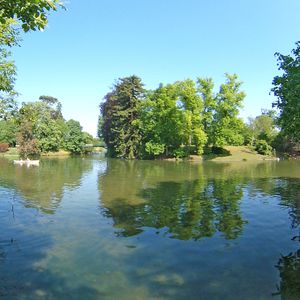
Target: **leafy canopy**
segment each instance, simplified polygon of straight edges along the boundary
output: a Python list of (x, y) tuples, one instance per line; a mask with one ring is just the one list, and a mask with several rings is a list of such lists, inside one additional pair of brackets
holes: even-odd
[(59, 6), (63, 7), (62, 1), (56, 0), (0, 0), (0, 23), (5, 24), (8, 19), (14, 19), (18, 21), (21, 25), (23, 30), (26, 32), (30, 30), (34, 30), (38, 29), (40, 30), (44, 29), (47, 24), (47, 12), (52, 10), (56, 11)]
[(273, 103), (273, 107), (279, 108), (279, 113), (278, 122), (284, 135), (296, 142), (300, 142), (300, 41), (296, 43), (296, 48), (292, 50), (292, 55), (283, 55), (279, 53), (275, 53), (278, 63), (278, 69), (283, 72), (281, 76), (275, 76), (273, 80), (273, 86), (272, 91), (277, 98), (277, 100)]

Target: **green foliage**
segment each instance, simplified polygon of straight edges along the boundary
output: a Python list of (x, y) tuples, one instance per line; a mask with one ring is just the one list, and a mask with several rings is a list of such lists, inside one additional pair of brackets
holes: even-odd
[(10, 55), (10, 52), (5, 49), (0, 49), (0, 92), (2, 92), (0, 95), (0, 99), (3, 98), (3, 92), (7, 93), (11, 93), (13, 90), (16, 72), (16, 69), (13, 61), (9, 59)]
[(61, 115), (60, 106), (57, 110), (51, 107), (47, 102), (43, 101), (24, 103), (23, 104), (19, 112), (19, 123), (21, 123), (25, 120), (32, 122), (33, 134), (37, 141), (38, 149), (42, 152), (58, 151), (62, 147), (63, 143), (64, 122)]
[(267, 140), (257, 140), (255, 143), (255, 149), (259, 154), (266, 155), (272, 155), (272, 150), (273, 150), (271, 146), (265, 141)]
[(189, 149), (193, 144), (196, 148), (196, 154), (203, 154), (203, 149), (207, 141), (207, 136), (204, 130), (203, 122), (204, 124), (202, 113), (204, 108), (202, 99), (200, 95), (198, 95), (195, 83), (191, 80), (184, 80), (186, 81), (177, 82), (176, 84), (178, 91), (179, 103), (183, 104), (181, 111), (183, 115), (183, 125), (184, 131), (183, 142)]
[(79, 122), (71, 119), (72, 120), (67, 121), (66, 124), (67, 129), (64, 136), (65, 143), (64, 145), (64, 149), (74, 154), (80, 154), (83, 152), (85, 144), (84, 135), (82, 131), (82, 128)]
[(214, 115), (214, 119), (212, 125), (211, 140), (213, 145), (221, 147), (227, 145), (242, 145), (244, 141), (243, 137), (242, 132), (244, 125), (242, 120), (238, 118), (239, 110), (242, 106), (242, 102), (245, 97), (245, 93), (239, 90), (242, 83), (237, 81), (237, 74), (232, 75), (226, 74), (226, 83), (221, 85), (220, 90), (217, 96), (217, 102), (216, 111)]
[(0, 119), (7, 117), (15, 107), (15, 103), (13, 98), (15, 94), (14, 88), (14, 84), (16, 75), (16, 68), (13, 61), (10, 59), (11, 54), (9, 50), (8, 51), (8, 46), (16, 45), (18, 40), (18, 32), (14, 28), (14, 20), (8, 20), (3, 23), (0, 23)]
[(62, 2), (58, 0), (0, 0), (0, 23), (3, 24), (10, 19), (15, 19), (21, 24), (22, 28), (25, 32), (38, 29), (40, 30), (44, 29), (47, 24), (48, 12), (52, 10), (57, 10), (58, 6), (62, 6)]
[(29, 122), (31, 125), (32, 137), (35, 141), (35, 144), (39, 151), (43, 153), (48, 152), (58, 152), (61, 148), (76, 154), (82, 154), (85, 143), (93, 139), (88, 133), (83, 133), (79, 122), (72, 120), (65, 122), (61, 112), (61, 103), (56, 98), (48, 96), (41, 96), (39, 101), (35, 102), (23, 103), (18, 114), (18, 121), (19, 127), (22, 127), (24, 123)]
[(254, 118), (249, 118), (248, 122), (245, 126), (243, 133), (245, 140), (246, 144), (252, 145), (254, 144), (256, 140), (265, 140), (270, 146), (278, 133), (276, 129), (275, 128), (275, 117), (273, 111), (267, 111), (265, 112), (264, 112), (260, 115), (253, 119)]
[(94, 143), (98, 143), (98, 140), (95, 141), (94, 137), (90, 134), (86, 132), (82, 132), (83, 138), (85, 144), (89, 144), (93, 145)]
[[(156, 90), (149, 90), (145, 92), (138, 83), (135, 88), (140, 97), (133, 97), (129, 92), (133, 85), (133, 81), (129, 83), (131, 77), (121, 79), (115, 85), (112, 91), (105, 96), (105, 102), (101, 104), (101, 115), (98, 121), (98, 136), (103, 137), (108, 149), (108, 154), (113, 157), (128, 158), (140, 158), (173, 157), (184, 157), (194, 153), (200, 155), (211, 145), (219, 146), (228, 145), (242, 145), (244, 141), (242, 133), (245, 128), (243, 121), (237, 117), (245, 94), (239, 90), (241, 83), (237, 81), (237, 75), (226, 74), (227, 82), (221, 86), (218, 94), (214, 96), (212, 79), (202, 79), (198, 78), (196, 82), (192, 80), (177, 81), (173, 84), (161, 85)], [(121, 88), (126, 91), (125, 95), (120, 92)]]
[(277, 99), (273, 104), (273, 106), (279, 109), (278, 123), (282, 130), (284, 135), (288, 137), (296, 142), (300, 142), (300, 83), (300, 41), (296, 43), (296, 48), (292, 50), (292, 55), (283, 55), (279, 53), (275, 54), (277, 58), (279, 70), (283, 72), (283, 75), (274, 77), (273, 82), (273, 86), (272, 91), (277, 98)]
[(44, 118), (38, 123), (36, 128), (35, 131), (36, 137), (38, 140), (38, 146), (41, 152), (45, 153), (46, 152), (55, 152), (59, 151), (60, 148), (62, 148), (63, 142), (63, 125), (56, 121), (50, 118)]
[(156, 157), (163, 153), (165, 148), (165, 145), (163, 144), (156, 143), (149, 141), (150, 142), (146, 142), (145, 146), (145, 150), (147, 154), (148, 153), (150, 157)]
[(153, 91), (149, 91), (146, 97), (146, 101), (143, 103), (142, 110), (142, 116), (141, 125), (144, 139), (143, 143), (145, 144), (149, 142), (153, 145), (162, 145), (159, 147), (164, 147), (165, 156), (168, 156), (171, 149), (175, 149), (179, 147), (183, 141), (184, 137), (183, 126), (184, 117), (182, 111), (177, 105), (176, 87), (170, 84), (166, 86), (160, 85), (159, 88)]
[[(203, 108), (203, 103), (201, 98), (198, 94), (195, 84), (192, 80), (185, 80), (164, 86), (160, 85), (158, 89), (148, 92), (146, 99), (142, 107), (142, 117), (141, 124), (144, 138), (145, 150), (149, 154), (149, 145), (159, 145), (159, 154), (165, 152), (165, 155), (186, 156), (190, 154), (190, 148), (196, 153), (201, 154), (207, 138), (203, 128), (201, 112)], [(183, 155), (182, 153), (182, 147), (186, 147)]]
[(141, 79), (134, 75), (129, 77), (121, 78), (116, 82), (111, 92), (107, 94), (104, 98), (105, 101), (100, 105), (102, 118), (101, 129), (101, 137), (103, 137), (108, 149), (108, 154), (113, 157), (132, 159), (137, 158), (140, 154), (141, 133), (140, 129), (139, 114), (144, 91)]
[(11, 120), (0, 120), (0, 142), (4, 142), (9, 144), (11, 146), (15, 146), (16, 142), (16, 135), (18, 128), (16, 123), (14, 119), (9, 119)]
[(203, 79), (199, 78), (197, 80), (198, 88), (197, 86), (198, 92), (199, 94), (202, 99), (203, 103), (203, 111), (201, 112), (202, 116), (203, 129), (208, 137), (208, 144), (211, 144), (212, 130), (213, 130), (212, 126), (215, 112), (217, 105), (217, 99), (213, 92), (214, 84), (212, 79), (211, 78), (207, 78)]

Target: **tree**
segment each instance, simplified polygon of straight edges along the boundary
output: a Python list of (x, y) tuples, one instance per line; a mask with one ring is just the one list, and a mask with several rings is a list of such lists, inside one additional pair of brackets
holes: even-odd
[(19, 41), (19, 24), (25, 32), (29, 30), (44, 29), (47, 23), (47, 12), (51, 10), (57, 10), (58, 6), (62, 7), (62, 3), (58, 0), (0, 0), (0, 119), (6, 117), (6, 112), (11, 110), (15, 106), (14, 97), (16, 93), (14, 90), (14, 85), (16, 74), (16, 69), (14, 63), (10, 58), (11, 53), (8, 48), (17, 45)]
[(278, 99), (273, 104), (273, 106), (279, 109), (278, 123), (284, 135), (288, 137), (295, 142), (300, 142), (300, 69), (300, 41), (296, 43), (296, 48), (292, 50), (292, 55), (283, 55), (279, 53), (275, 53), (278, 63), (278, 69), (284, 73), (280, 76), (275, 76), (272, 83), (274, 87), (271, 90)]
[(40, 30), (44, 29), (47, 24), (47, 12), (52, 10), (56, 11), (59, 6), (63, 8), (62, 2), (58, 0), (0, 0), (0, 23), (3, 24), (10, 19), (15, 19), (21, 24), (22, 28), (25, 32), (38, 29)]
[(59, 110), (52, 108), (47, 102), (43, 101), (39, 101), (35, 102), (23, 103), (18, 115), (20, 126), (22, 126), (22, 123), (27, 121), (31, 122), (32, 128), (32, 133), (36, 141), (38, 147), (41, 152), (48, 152), (52, 151), (55, 152), (63, 147), (63, 137), (65, 129), (65, 123), (62, 117), (60, 109), (61, 106), (59, 106)]
[(63, 118), (61, 108), (62, 110), (62, 105), (60, 101), (58, 101), (58, 99), (51, 96), (44, 96), (44, 95), (39, 97), (39, 100), (46, 104), (49, 108), (51, 116), (54, 119), (61, 119)]
[(146, 154), (151, 157), (155, 157), (163, 153), (167, 156), (172, 152), (179, 150), (180, 146), (184, 141), (184, 128), (186, 125), (187, 120), (184, 120), (183, 112), (180, 107), (183, 105), (178, 97), (178, 89), (175, 84), (169, 84), (165, 86), (161, 85), (156, 90), (148, 92), (144, 103), (143, 103), (141, 119), (141, 124), (143, 135), (143, 142)]
[(193, 152), (199, 155), (203, 153), (203, 148), (206, 143), (207, 139), (206, 133), (204, 131), (203, 120), (202, 110), (203, 112), (203, 102), (202, 97), (198, 95), (196, 87), (194, 81), (187, 79), (189, 80), (181, 81), (176, 83), (177, 88), (178, 98), (177, 103), (182, 104), (183, 124), (184, 132), (184, 142), (188, 149), (188, 154), (190, 154), (190, 148), (192, 145), (195, 146), (195, 150)]
[(214, 84), (212, 79), (211, 78), (207, 78), (203, 79), (198, 77), (197, 82), (198, 86), (197, 88), (201, 98), (203, 102), (202, 119), (204, 130), (208, 137), (208, 143), (210, 143), (210, 137), (212, 134), (211, 129), (212, 131), (212, 123), (214, 118), (214, 114), (217, 106), (217, 101), (216, 97), (213, 92)]
[(140, 152), (139, 148), (141, 140), (141, 134), (139, 122), (139, 113), (144, 91), (142, 82), (140, 78), (134, 75), (129, 77), (121, 78), (116, 82), (111, 92), (104, 97), (104, 101), (100, 106), (102, 118), (102, 127), (101, 129), (103, 137), (108, 149), (108, 154), (113, 157), (133, 159), (138, 157)]
[(245, 93), (240, 90), (241, 82), (237, 81), (238, 78), (236, 74), (231, 75), (226, 73), (226, 83), (222, 84), (219, 92), (217, 95), (217, 104), (213, 122), (212, 125), (212, 133), (211, 140), (213, 145), (216, 146), (221, 147), (225, 145), (239, 145), (243, 144), (243, 137), (241, 133), (243, 128), (243, 122), (239, 117), (238, 119), (239, 110), (245, 97)]
[(34, 135), (33, 130), (33, 125), (31, 121), (24, 119), (21, 123), (19, 129), (19, 131), (17, 135), (17, 142), (19, 146), (19, 149), (18, 147), (20, 157), (23, 158), (33, 157), (39, 155), (40, 152), (38, 148), (37, 141), (37, 140)]
[(270, 145), (276, 136), (277, 132), (275, 128), (275, 118), (272, 114), (272, 112), (267, 112), (269, 111), (264, 112), (263, 110), (262, 114), (253, 119), (254, 118), (249, 118), (248, 123), (246, 126), (245, 131), (247, 131), (249, 135), (248, 140), (249, 138), (249, 142), (251, 145), (257, 140), (264, 140)]
[(7, 143), (11, 146), (15, 146), (16, 142), (16, 135), (18, 128), (18, 127), (14, 119), (10, 119), (8, 120), (0, 120), (0, 143)]
[(65, 150), (69, 151), (74, 154), (81, 154), (83, 151), (85, 144), (85, 137), (82, 131), (82, 128), (79, 122), (72, 119), (66, 122), (67, 130), (64, 137), (65, 143), (65, 147), (64, 145)]
[(14, 97), (16, 94), (14, 90), (14, 85), (16, 73), (16, 68), (13, 61), (10, 58), (11, 53), (8, 49), (8, 46), (16, 45), (18, 40), (18, 35), (17, 31), (13, 28), (14, 22), (13, 20), (9, 20), (2, 24), (0, 24), (0, 119), (6, 119), (10, 115), (16, 111), (16, 103)]

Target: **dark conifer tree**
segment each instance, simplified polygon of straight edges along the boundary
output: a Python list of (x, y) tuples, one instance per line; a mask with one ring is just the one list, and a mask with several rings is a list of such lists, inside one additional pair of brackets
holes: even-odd
[(143, 85), (140, 78), (134, 75), (129, 77), (121, 78), (114, 85), (111, 92), (104, 97), (104, 101), (100, 106), (102, 118), (101, 121), (101, 134), (107, 146), (109, 156), (114, 157), (130, 159), (134, 159), (139, 157), (139, 150), (141, 139), (141, 132), (139, 124), (139, 111), (144, 92)]

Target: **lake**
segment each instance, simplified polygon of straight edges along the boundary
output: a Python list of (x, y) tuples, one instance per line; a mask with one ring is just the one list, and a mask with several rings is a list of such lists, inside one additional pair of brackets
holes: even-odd
[(300, 161), (219, 163), (207, 162), (199, 163), (155, 161), (133, 161), (111, 160), (96, 156), (87, 158), (42, 159), (39, 167), (18, 166), (7, 160), (0, 158), (0, 299), (42, 299), (232, 299), (300, 299)]

